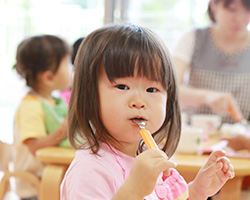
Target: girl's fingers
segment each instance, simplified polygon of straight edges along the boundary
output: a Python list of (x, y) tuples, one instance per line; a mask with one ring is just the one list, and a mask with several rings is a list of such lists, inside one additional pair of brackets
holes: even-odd
[(230, 179), (234, 178), (235, 176), (234, 168), (232, 164), (229, 165), (229, 169), (227, 173), (227, 174)]
[(165, 160), (159, 160), (158, 163), (159, 165), (162, 170), (163, 171), (170, 168), (175, 168), (177, 165), (177, 163), (171, 160), (163, 159)]
[(178, 164), (173, 161), (169, 160), (167, 161), (165, 166), (168, 168), (163, 172), (164, 176), (169, 176), (170, 174), (169, 169), (171, 168), (175, 168), (177, 165)]
[(146, 151), (145, 150), (144, 155), (145, 153), (149, 155), (150, 155), (153, 160), (151, 162), (154, 166), (155, 170), (156, 168), (158, 172), (168, 171), (165, 173), (169, 173), (169, 168), (174, 168), (178, 165), (173, 161), (171, 160), (168, 160), (168, 156), (162, 151), (161, 151), (154, 149), (150, 149)]
[(207, 174), (205, 175), (209, 177), (212, 176), (218, 171), (222, 169), (223, 165), (221, 162), (217, 162), (219, 163), (214, 163), (210, 165), (206, 168), (203, 169), (205, 173), (203, 174)]
[(222, 166), (222, 171), (223, 171), (225, 175), (226, 173), (228, 177), (232, 179), (235, 175), (234, 171), (234, 167), (233, 166), (230, 162), (230, 161), (227, 157), (223, 156), (224, 157), (220, 157), (217, 161), (217, 163), (222, 163), (223, 167)]
[(216, 162), (218, 163), (219, 162), (223, 163), (223, 169), (222, 167), (223, 172), (227, 173), (226, 172), (228, 171), (230, 163), (230, 160), (226, 157), (222, 156), (224, 157), (220, 157)]
[(217, 150), (213, 152), (212, 152), (209, 157), (205, 165), (205, 167), (207, 167), (212, 164), (216, 162), (217, 162), (217, 160), (221, 157), (225, 156), (226, 155), (225, 151), (221, 150)]

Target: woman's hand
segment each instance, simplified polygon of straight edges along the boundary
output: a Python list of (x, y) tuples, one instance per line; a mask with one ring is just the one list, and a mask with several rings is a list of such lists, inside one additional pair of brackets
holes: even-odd
[(122, 200), (123, 199), (131, 199), (135, 200), (140, 199), (140, 200), (151, 193), (155, 187), (157, 179), (161, 172), (170, 170), (168, 169), (176, 167), (176, 165), (173, 161), (169, 161), (165, 153), (159, 150), (154, 149), (150, 149), (145, 151), (136, 157), (131, 170), (130, 174), (125, 182), (114, 197), (113, 200), (116, 199)]
[(240, 110), (239, 106), (236, 100), (232, 94), (230, 93), (226, 93), (208, 90), (203, 89), (193, 88), (186, 86), (181, 85), (180, 88), (180, 99), (181, 105), (183, 108), (194, 107), (198, 107), (204, 105), (208, 106), (214, 113), (219, 113), (228, 112), (236, 121), (240, 121), (241, 118), (242, 120), (242, 114)]
[(225, 140), (229, 141), (227, 145), (233, 149), (237, 151), (239, 150), (243, 150), (245, 149), (250, 150), (250, 138), (243, 135), (237, 134), (239, 135), (237, 135), (230, 137), (224, 137), (220, 139)]
[(231, 93), (225, 93), (213, 91), (208, 91), (206, 95), (205, 102), (205, 104), (209, 106), (213, 112), (218, 113), (223, 112), (227, 112), (237, 121), (242, 118), (242, 114), (240, 110), (239, 106), (236, 100)]
[(189, 184), (190, 200), (204, 200), (208, 197), (212, 196), (217, 193), (220, 189), (226, 182), (227, 180), (231, 179), (235, 176), (234, 171), (234, 169), (230, 161), (225, 155), (226, 155), (224, 151), (219, 150), (214, 152), (212, 152), (207, 161), (198, 173), (194, 181)]

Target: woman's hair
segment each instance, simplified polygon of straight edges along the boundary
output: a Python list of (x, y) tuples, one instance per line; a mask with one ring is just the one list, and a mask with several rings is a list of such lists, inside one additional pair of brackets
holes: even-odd
[(14, 67), (17, 71), (26, 81), (27, 86), (34, 87), (37, 83), (37, 78), (38, 74), (45, 71), (50, 70), (54, 73), (56, 73), (58, 69), (63, 58), (67, 55), (71, 55), (71, 47), (62, 39), (56, 36), (50, 35), (42, 35), (38, 36), (34, 36), (26, 39), (22, 41), (19, 45), (17, 49), (16, 59), (16, 63)]
[[(212, 1), (216, 2), (214, 3), (223, 2), (225, 8), (228, 8), (230, 4), (234, 2), (236, 0), (210, 0), (209, 4), (208, 5), (208, 12), (207, 10), (210, 20), (215, 23), (216, 22), (214, 14), (211, 8), (211, 1)], [(250, 1), (248, 0), (241, 0), (243, 5), (246, 9), (250, 11)]]
[(132, 77), (136, 74), (142, 77), (146, 77), (151, 80), (160, 81), (167, 92), (166, 113), (166, 117), (164, 123), (157, 132), (153, 133), (154, 138), (158, 144), (163, 144), (162, 149), (170, 156), (173, 154), (179, 141), (181, 126), (180, 111), (177, 88), (177, 84), (174, 70), (174, 66), (169, 53), (165, 46), (163, 41), (161, 41), (148, 29), (129, 24), (115, 25), (102, 27), (93, 32), (85, 38), (80, 47), (75, 62), (75, 73), (69, 108), (68, 120), (69, 124), (69, 138), (71, 143), (74, 148), (80, 148), (86, 139), (93, 153), (98, 153), (100, 142), (117, 142), (108, 132), (101, 121), (100, 114), (100, 106), (98, 90), (98, 81), (100, 74), (101, 67), (104, 67), (108, 78), (112, 83), (116, 78), (123, 77)]

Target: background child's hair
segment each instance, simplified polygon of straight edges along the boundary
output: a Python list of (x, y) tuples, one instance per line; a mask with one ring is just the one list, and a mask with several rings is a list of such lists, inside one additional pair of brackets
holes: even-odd
[[(100, 106), (98, 92), (98, 81), (101, 67), (104, 66), (108, 78), (112, 82), (119, 77), (133, 77), (135, 72), (140, 76), (144, 76), (152, 80), (160, 81), (167, 92), (167, 103), (166, 118), (162, 126), (157, 132), (153, 133), (157, 143), (164, 143), (161, 148), (170, 156), (173, 154), (179, 141), (181, 124), (179, 103), (177, 89), (177, 84), (174, 72), (174, 67), (168, 51), (163, 44), (149, 29), (136, 26), (130, 24), (118, 25), (106, 26), (96, 30), (86, 37), (82, 43), (78, 51), (75, 62), (75, 73), (74, 80), (69, 107), (68, 122), (69, 120), (69, 138), (73, 147), (80, 148), (85, 138), (93, 153), (98, 153), (100, 142), (117, 142), (108, 132), (103, 125), (100, 118)], [(98, 131), (98, 136), (94, 133)]]
[(22, 41), (19, 45), (17, 49), (16, 59), (16, 63), (14, 67), (17, 71), (26, 81), (27, 86), (34, 87), (37, 82), (37, 77), (38, 73), (44, 72), (50, 70), (55, 73), (56, 73), (58, 69), (63, 58), (67, 55), (71, 55), (71, 47), (62, 39), (56, 36), (50, 35), (42, 35), (38, 36), (34, 36), (26, 39)]
[(72, 64), (74, 64), (75, 58), (77, 53), (80, 46), (80, 45), (84, 39), (86, 37), (80, 37), (82, 38), (78, 38), (73, 44), (73, 51), (71, 59)]

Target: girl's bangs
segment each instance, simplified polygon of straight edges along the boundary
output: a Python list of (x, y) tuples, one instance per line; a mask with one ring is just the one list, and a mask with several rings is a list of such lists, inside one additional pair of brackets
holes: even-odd
[(162, 51), (157, 47), (153, 44), (148, 41), (148, 38), (146, 42), (146, 37), (141, 36), (141, 38), (129, 38), (126, 40), (121, 40), (116, 42), (116, 45), (113, 45), (107, 48), (104, 53), (104, 65), (107, 76), (110, 81), (114, 82), (116, 78), (137, 76), (141, 77), (145, 77), (151, 80), (161, 82), (164, 87), (167, 85), (166, 80), (169, 80), (169, 78), (164, 76), (170, 73), (165, 73), (166, 66), (164, 66), (166, 63), (163, 58)]

